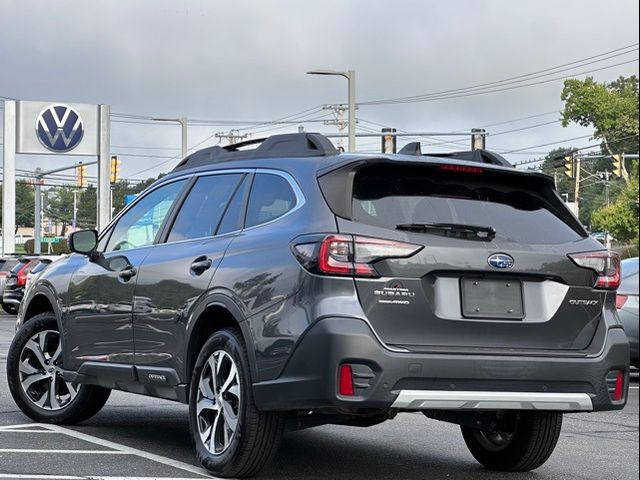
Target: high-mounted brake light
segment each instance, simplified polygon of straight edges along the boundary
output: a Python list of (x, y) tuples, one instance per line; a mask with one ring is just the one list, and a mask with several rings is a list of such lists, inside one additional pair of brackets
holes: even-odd
[[(406, 258), (413, 255), (423, 248), (422, 246), (403, 242), (348, 235), (327, 235), (320, 243), (317, 255), (315, 270), (319, 273), (330, 275), (364, 277), (375, 277), (379, 276), (372, 264), (377, 261), (389, 258)], [(299, 254), (309, 256), (309, 243), (294, 247)]]
[(480, 174), (484, 172), (484, 169), (476, 167), (461, 165), (444, 164), (439, 167), (442, 171), (456, 172), (461, 173), (476, 174)]
[(597, 278), (594, 287), (600, 289), (614, 290), (619, 287), (621, 280), (621, 264), (620, 257), (617, 253), (609, 251), (601, 251), (599, 252), (593, 252), (570, 254), (569, 258), (580, 267), (592, 270), (597, 274)]

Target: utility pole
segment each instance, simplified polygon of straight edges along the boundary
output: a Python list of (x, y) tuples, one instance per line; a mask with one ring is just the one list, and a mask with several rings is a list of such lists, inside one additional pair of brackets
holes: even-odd
[(35, 171), (34, 194), (35, 205), (34, 218), (34, 254), (41, 254), (41, 240), (42, 210), (41, 199), (42, 169), (38, 166)]
[(187, 156), (188, 146), (188, 141), (187, 137), (188, 129), (188, 121), (186, 117), (181, 117), (177, 118), (152, 118), (152, 120), (162, 122), (170, 122), (179, 123), (181, 126), (181, 158), (185, 158)]
[(73, 193), (73, 211), (72, 228), (74, 233), (77, 229), (77, 209), (78, 211), (77, 204), (77, 198), (78, 190), (74, 188)]
[(575, 168), (574, 172), (575, 178), (575, 189), (574, 193), (575, 209), (575, 214), (578, 219), (579, 217), (579, 198), (580, 188), (581, 166), (581, 160), (579, 156), (575, 156)]
[[(347, 109), (346, 105), (339, 104), (335, 105), (326, 105), (321, 108), (324, 110), (331, 110), (334, 115), (334, 120), (325, 120), (322, 124), (329, 126), (337, 126), (338, 131), (341, 135), (348, 124), (344, 119), (344, 114)], [(344, 151), (343, 143), (342, 142), (342, 137), (339, 137), (337, 141), (337, 146), (340, 151)]]
[(215, 136), (218, 140), (218, 144), (222, 142), (222, 140), (226, 140), (230, 144), (234, 144), (245, 139), (249, 138), (250, 133), (240, 134), (238, 129), (231, 129), (228, 133), (220, 132), (215, 134)]

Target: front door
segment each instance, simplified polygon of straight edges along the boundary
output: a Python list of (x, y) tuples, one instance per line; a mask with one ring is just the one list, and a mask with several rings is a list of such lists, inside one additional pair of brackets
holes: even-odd
[(184, 180), (167, 184), (153, 190), (135, 202), (101, 238), (99, 245), (100, 255), (94, 261), (87, 258), (73, 274), (69, 285), (67, 309), (64, 318), (65, 342), (64, 362), (72, 369), (77, 369), (85, 361), (133, 364), (133, 340), (132, 319), (134, 290), (140, 266), (151, 251), (157, 236), (172, 206), (185, 184)]

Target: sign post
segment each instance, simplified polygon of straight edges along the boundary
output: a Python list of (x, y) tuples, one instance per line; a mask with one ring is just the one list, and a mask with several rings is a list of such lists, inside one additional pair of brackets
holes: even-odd
[[(110, 221), (109, 195), (110, 191), (109, 175), (110, 159), (109, 151), (110, 133), (110, 106), (104, 105), (27, 101), (4, 101), (4, 131), (3, 182), (2, 254), (13, 253), (15, 236), (15, 154), (98, 156), (97, 213), (97, 228), (102, 230)], [(39, 184), (36, 189), (35, 237), (36, 241), (35, 252), (40, 251), (41, 225), (39, 207), (40, 207)], [(41, 181), (44, 174), (40, 174), (35, 181)]]

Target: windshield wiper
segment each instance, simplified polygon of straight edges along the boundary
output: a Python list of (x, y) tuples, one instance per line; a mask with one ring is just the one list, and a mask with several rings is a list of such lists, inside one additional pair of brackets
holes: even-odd
[(470, 240), (492, 240), (496, 235), (496, 230), (490, 226), (480, 226), (460, 224), (450, 223), (411, 223), (409, 224), (400, 224), (396, 226), (396, 230), (408, 231), (418, 233), (426, 233)]

